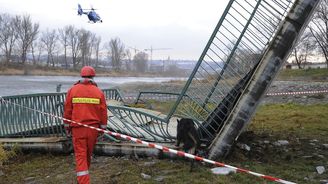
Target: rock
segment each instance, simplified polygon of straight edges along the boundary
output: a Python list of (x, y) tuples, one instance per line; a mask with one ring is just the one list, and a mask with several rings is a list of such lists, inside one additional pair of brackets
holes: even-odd
[(328, 144), (322, 144), (325, 149), (328, 149)]
[(271, 142), (267, 140), (264, 140), (263, 143), (265, 144), (269, 144)]
[(310, 145), (315, 146), (317, 144), (313, 143), (309, 143)]
[(229, 168), (225, 167), (215, 167), (217, 168), (212, 168), (211, 170), (213, 174), (223, 175), (227, 175), (231, 173), (236, 173), (236, 170), (234, 169)]
[(145, 179), (151, 179), (151, 176), (144, 173), (141, 173), (142, 178)]
[(318, 154), (318, 155), (315, 156), (322, 159), (323, 159), (326, 157), (323, 155)]
[(153, 179), (158, 182), (163, 182), (165, 177), (163, 176), (157, 176), (157, 177)]
[(1, 169), (0, 172), (0, 176), (4, 176), (4, 173)]
[(290, 143), (286, 140), (279, 140), (273, 143), (275, 146), (284, 146), (289, 144)]
[(239, 148), (244, 150), (249, 151), (251, 150), (251, 147), (246, 144), (238, 144), (238, 146)]
[(152, 162), (145, 162), (144, 161), (143, 166), (148, 166), (146, 167), (154, 165), (157, 163), (154, 161), (150, 161)]
[(328, 179), (324, 180), (320, 180), (320, 183), (323, 184), (328, 184)]
[(316, 169), (318, 174), (322, 174), (326, 171), (325, 170), (324, 166), (317, 166)]
[(121, 175), (121, 172), (117, 172), (117, 173), (111, 175), (110, 177), (113, 178), (118, 176)]
[(310, 140), (310, 142), (318, 142), (318, 140), (317, 139), (314, 139)]

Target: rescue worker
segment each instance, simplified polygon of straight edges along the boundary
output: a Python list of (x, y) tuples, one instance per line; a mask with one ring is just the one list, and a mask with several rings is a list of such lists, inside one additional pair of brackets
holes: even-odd
[[(107, 108), (104, 95), (102, 91), (98, 88), (96, 83), (92, 80), (96, 75), (94, 67), (86, 66), (81, 69), (81, 75), (82, 79), (75, 83), (73, 87), (69, 89), (66, 98), (64, 109), (64, 118), (77, 122), (102, 129), (106, 129), (107, 125)], [(89, 184), (90, 180), (89, 171), (92, 153), (97, 140), (98, 135), (98, 131), (93, 129), (78, 125), (79, 124), (64, 121), (65, 128), (68, 136), (72, 135), (72, 140), (75, 154), (76, 168), (77, 180), (79, 184)]]

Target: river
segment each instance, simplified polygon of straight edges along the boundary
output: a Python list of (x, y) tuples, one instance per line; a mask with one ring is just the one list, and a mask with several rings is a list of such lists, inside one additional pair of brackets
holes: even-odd
[[(27, 94), (56, 92), (57, 85), (61, 83), (61, 91), (66, 92), (74, 83), (80, 79), (79, 77), (69, 76), (0, 76), (0, 96), (5, 96)], [(101, 89), (112, 88), (117, 87), (123, 84), (132, 83), (159, 83), (174, 80), (185, 80), (185, 78), (163, 77), (96, 77), (95, 80)]]

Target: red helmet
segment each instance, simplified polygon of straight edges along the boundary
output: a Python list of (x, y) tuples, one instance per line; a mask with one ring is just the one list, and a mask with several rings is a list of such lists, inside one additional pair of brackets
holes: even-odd
[(93, 67), (89, 66), (84, 66), (81, 70), (81, 74), (80, 72), (81, 77), (94, 77), (96, 75), (95, 70)]

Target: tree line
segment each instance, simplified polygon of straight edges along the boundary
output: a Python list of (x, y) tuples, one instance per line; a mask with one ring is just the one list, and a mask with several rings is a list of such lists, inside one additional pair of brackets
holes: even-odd
[[(102, 43), (101, 37), (90, 31), (81, 28), (77, 28), (72, 25), (68, 25), (62, 28), (56, 29), (47, 29), (41, 32), (39, 23), (34, 23), (29, 15), (18, 15), (14, 16), (7, 14), (0, 14), (0, 55), (3, 56), (5, 65), (12, 63), (20, 63), (26, 66), (28, 55), (31, 61), (32, 65), (41, 64), (42, 56), (46, 56), (46, 61), (45, 65), (54, 67), (59, 63), (62, 67), (78, 69), (83, 66), (88, 65), (98, 67), (110, 66), (113, 70), (118, 71), (125, 70), (130, 71), (145, 72), (147, 69), (148, 55), (142, 51), (136, 52), (133, 56), (123, 42), (118, 38), (113, 38), (106, 42)], [(310, 23), (296, 44), (290, 57), (293, 62), (297, 64), (299, 68), (303, 68), (304, 64), (308, 62), (310, 56), (322, 54), (328, 67), (328, 0), (323, 0), (317, 9)], [(100, 60), (100, 56), (106, 56), (106, 61)]]
[(321, 4), (317, 8), (311, 21), (298, 41), (295, 46), (291, 55), (293, 58), (293, 60), (297, 65), (299, 69), (304, 68), (304, 64), (308, 62), (310, 56), (321, 54), (324, 58), (324, 60), (328, 69), (328, 0), (322, 0)]
[[(77, 69), (83, 66), (88, 65), (96, 67), (104, 66), (108, 65), (116, 71), (125, 70), (134, 70), (140, 72), (146, 72), (148, 56), (145, 52), (138, 52), (132, 57), (130, 52), (119, 38), (113, 38), (109, 41), (102, 44), (102, 40), (101, 37), (92, 32), (82, 28), (78, 29), (72, 25), (68, 25), (62, 28), (56, 29), (47, 29), (41, 32), (39, 23), (34, 23), (29, 15), (18, 15), (14, 16), (7, 14), (0, 14), (0, 53), (3, 57), (3, 61), (5, 65), (13, 63), (20, 63), (24, 66), (26, 66), (29, 57), (32, 62), (27, 64), (37, 65), (41, 64), (42, 56), (46, 56), (46, 61), (45, 65), (48, 67), (54, 67), (59, 63), (61, 67), (68, 68), (72, 68)], [(105, 62), (100, 60), (100, 56), (105, 56), (107, 58)]]

